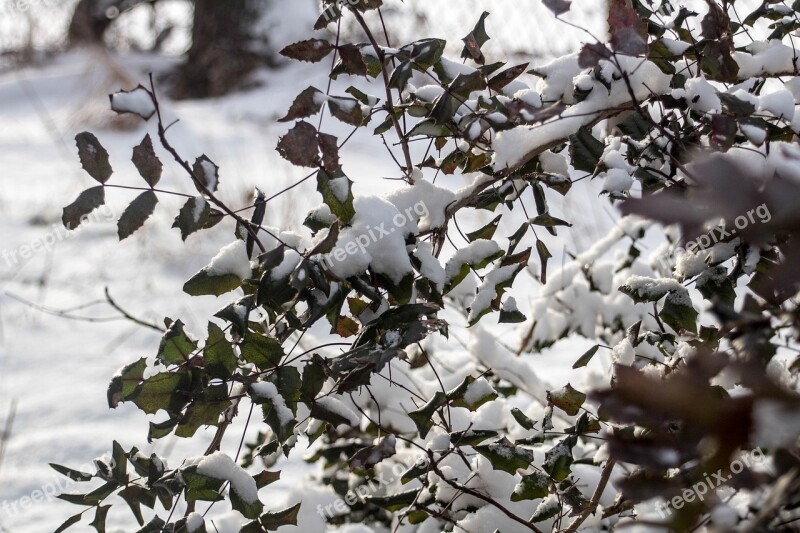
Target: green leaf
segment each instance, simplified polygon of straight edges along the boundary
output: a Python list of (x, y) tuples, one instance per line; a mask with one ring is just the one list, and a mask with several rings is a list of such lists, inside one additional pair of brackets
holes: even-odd
[(325, 204), (329, 206), (332, 213), (338, 217), (342, 222), (349, 223), (355, 214), (353, 203), (354, 198), (352, 190), (352, 181), (339, 171), (337, 174), (331, 175), (323, 169), (320, 169), (317, 174), (317, 189), (322, 196)]
[(571, 416), (577, 415), (586, 399), (586, 395), (575, 389), (569, 384), (556, 391), (550, 391), (547, 396), (549, 402)]
[(113, 441), (112, 452), (112, 456), (114, 463), (112, 472), (113, 474), (113, 479), (121, 485), (127, 483), (128, 479), (127, 472), (128, 460), (127, 455), (121, 445), (117, 441)]
[(280, 364), (281, 359), (285, 356), (280, 343), (273, 338), (253, 332), (248, 332), (240, 347), (241, 351), (242, 357), (246, 362), (254, 364), (258, 369), (263, 370), (275, 367)]
[[(531, 522), (538, 523), (554, 517), (560, 513), (562, 509), (562, 504), (557, 501), (553, 502), (549, 500), (543, 500), (534, 512), (533, 516), (531, 518)], [(555, 502), (555, 506), (551, 504)]]
[(175, 431), (175, 435), (179, 437), (186, 438), (192, 437), (200, 426), (218, 426), (220, 415), (233, 404), (228, 397), (227, 387), (225, 385), (209, 386), (203, 393), (203, 397), (195, 400), (190, 405)]
[(133, 162), (140, 175), (148, 184), (152, 188), (156, 186), (160, 180), (162, 173), (163, 167), (162, 163), (155, 153), (152, 140), (149, 134), (146, 134), (141, 143), (137, 146), (133, 148), (132, 162)]
[(161, 340), (156, 358), (161, 362), (167, 365), (177, 365), (185, 363), (197, 348), (197, 342), (191, 339), (185, 331), (183, 322), (180, 320), (171, 323)]
[(204, 228), (208, 222), (211, 213), (211, 209), (207, 201), (201, 197), (193, 197), (188, 200), (181, 209), (173, 224), (172, 228), (179, 228), (184, 241), (192, 234)]
[[(181, 470), (181, 474), (186, 484), (185, 490), (186, 492), (186, 502), (191, 503), (197, 501), (220, 501), (224, 499), (220, 493), (224, 480), (214, 478), (198, 473), (196, 466)], [(235, 491), (231, 491), (232, 497)]]
[(203, 353), (205, 368), (211, 377), (226, 380), (230, 378), (238, 366), (238, 360), (231, 344), (226, 337), (223, 330), (213, 322), (209, 322), (208, 327), (208, 336)]
[(186, 404), (186, 398), (180, 389), (186, 385), (188, 376), (184, 373), (163, 372), (155, 375), (145, 380), (133, 400), (136, 405), (147, 414), (154, 414), (163, 409), (169, 412), (177, 412)]
[(96, 136), (88, 132), (83, 132), (78, 134), (75, 138), (79, 153), (80, 162), (85, 171), (93, 178), (97, 181), (102, 184), (106, 183), (111, 176), (113, 171), (109, 161), (109, 154), (99, 141)]
[(146, 221), (153, 213), (158, 202), (157, 194), (151, 190), (143, 193), (136, 198), (127, 208), (120, 217), (118, 224), (118, 235), (120, 240), (123, 240), (134, 233), (143, 226)]
[(573, 462), (572, 450), (577, 441), (577, 437), (571, 435), (561, 440), (552, 448), (545, 453), (545, 460), (543, 464), (543, 469), (556, 481), (563, 481), (569, 475), (571, 466)]
[(530, 223), (536, 225), (550, 228), (558, 226), (564, 226), (571, 227), (571, 224), (561, 219), (554, 217), (548, 213), (545, 213), (530, 219)]
[(437, 409), (441, 407), (446, 403), (447, 399), (446, 395), (442, 392), (437, 392), (431, 400), (426, 405), (419, 409), (408, 413), (408, 415), (416, 425), (421, 438), (425, 438), (427, 434), (434, 424), (432, 418)]
[(482, 239), (491, 240), (493, 237), (499, 225), (502, 215), (498, 215), (498, 216), (485, 226), (473, 232), (465, 234), (470, 242), (474, 242), (475, 240)]
[(534, 459), (533, 452), (524, 448), (516, 446), (504, 437), (502, 439), (490, 444), (476, 446), (475, 450), (488, 459), (494, 468), (504, 471), (512, 475), (516, 474), (518, 470), (527, 468), (533, 463)]
[(459, 386), (447, 393), (447, 400), (455, 407), (464, 407), (474, 412), (482, 405), (497, 398), (497, 394), (483, 377), (477, 379), (472, 376), (467, 376)]
[(65, 228), (72, 230), (78, 227), (84, 221), (83, 219), (96, 209), (105, 204), (105, 190), (103, 186), (96, 186), (82, 192), (74, 202), (63, 209), (62, 222)]
[(121, 402), (129, 399), (143, 379), (144, 373), (147, 367), (146, 358), (143, 358), (122, 368), (112, 379), (107, 391), (107, 395), (108, 403), (110, 408), (116, 408)]
[(658, 317), (679, 333), (686, 331), (696, 334), (698, 314), (692, 304), (691, 299), (688, 293), (680, 292), (676, 292), (668, 295)]
[(184, 284), (183, 291), (192, 296), (198, 296), (209, 295), (218, 296), (228, 293), (241, 287), (243, 280), (234, 274), (228, 274), (218, 275), (214, 273), (207, 268), (204, 268), (196, 274)]
[(603, 154), (605, 147), (604, 143), (595, 138), (587, 127), (581, 127), (577, 133), (569, 137), (570, 143), (569, 149), (570, 159), (573, 167), (578, 170), (590, 173), (594, 172)]
[(535, 422), (523, 413), (520, 409), (515, 407), (516, 408), (512, 408), (511, 413), (514, 418), (524, 429), (528, 430), (532, 430), (535, 426)]
[(585, 367), (591, 360), (597, 352), (600, 346), (601, 345), (595, 345), (587, 351), (573, 364), (572, 368), (575, 369)]
[(548, 488), (550, 481), (548, 476), (540, 472), (534, 472), (530, 474), (522, 476), (521, 480), (515, 487), (511, 497), (511, 502), (516, 502), (524, 500), (531, 500), (539, 498), (545, 498), (549, 492)]
[(232, 508), (242, 514), (245, 518), (252, 519), (257, 519), (263, 510), (263, 504), (259, 499), (254, 502), (249, 502), (243, 499), (235, 490), (231, 490), (229, 494), (232, 506)]
[(312, 359), (303, 368), (300, 392), (300, 399), (305, 402), (309, 402), (313, 401), (322, 389), (326, 380), (325, 370), (323, 366), (324, 362), (320, 360)]

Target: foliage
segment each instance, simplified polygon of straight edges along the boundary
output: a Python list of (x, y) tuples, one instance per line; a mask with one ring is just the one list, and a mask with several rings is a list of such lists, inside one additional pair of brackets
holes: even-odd
[[(155, 113), (159, 140), (198, 190), (174, 220), (184, 238), (220, 223), (235, 223), (236, 240), (183, 287), (189, 295), (237, 295), (209, 321), (206, 339), (192, 339), (180, 320), (167, 319), (159, 351), (120, 370), (108, 388), (110, 407), (128, 402), (163, 419), (150, 425), (148, 440), (166, 437), (204, 438), (203, 427), (216, 427), (205, 458), (193, 458), (170, 470), (161, 459), (114, 445), (114, 467), (99, 463), (95, 474), (56, 469), (81, 482), (102, 481), (98, 489), (61, 498), (95, 510), (95, 528), (101, 529), (113, 493), (125, 499), (144, 531), (186, 528), (198, 501), (226, 500), (249, 521), (241, 531), (261, 531), (296, 522), (300, 508), (269, 509), (247, 490), (273, 482), (278, 473), (246, 474), (218, 449), (223, 435), (242, 405), (260, 405), (264, 423), (261, 440), (249, 444), (244, 463), (273, 465), (305, 435), (312, 444), (312, 460), (325, 466), (323, 482), (347, 502), (347, 512), (325, 513), (330, 523), (478, 530), (576, 530), (591, 524), (611, 527), (627, 519), (657, 521), (680, 532), (698, 526), (772, 528), (789, 518), (797, 495), (797, 416), (789, 416), (782, 438), (773, 432), (783, 414), (798, 409), (796, 362), (779, 356), (779, 348), (797, 341), (797, 232), (795, 164), (800, 157), (794, 95), (779, 82), (797, 91), (796, 54), (787, 41), (797, 26), (796, 12), (768, 3), (740, 22), (730, 2), (710, 2), (704, 16), (666, 2), (611, 1), (609, 43), (589, 43), (578, 53), (539, 67), (489, 62), (480, 49), (487, 39), (484, 13), (465, 39), (461, 56), (474, 67), (445, 58), (445, 41), (427, 38), (395, 48), (380, 46), (364, 15), (382, 2), (325, 3), (318, 29), (352, 15), (368, 37), (366, 44), (314, 37), (285, 48), (285, 56), (312, 63), (332, 57), (331, 79), (360, 80), (338, 94), (312, 86), (300, 92), (282, 121), (293, 123), (276, 148), (288, 162), (311, 170), (324, 203), (304, 220), (315, 240), (305, 247), (262, 226), (266, 196), (257, 190), (249, 218), (227, 207), (216, 195), (220, 169), (205, 155), (190, 165), (170, 144), (152, 83), (140, 117)], [(549, 274), (547, 238), (569, 231), (570, 222), (551, 214), (550, 200), (579, 187), (579, 174), (604, 180), (605, 193), (627, 215), (609, 236)], [(326, 112), (351, 127), (372, 129), (377, 143), (394, 134), (399, 147), (396, 175), (407, 183), (386, 197), (354, 198), (340, 152), (346, 143), (305, 119)], [(533, 353), (575, 335), (598, 344), (574, 360), (576, 369), (610, 356), (613, 368), (585, 391), (568, 384), (545, 391), (529, 363)], [(101, 184), (83, 193), (63, 214), (68, 228), (101, 204), (113, 168), (98, 138), (85, 132), (77, 138), (81, 164)], [(147, 185), (120, 220), (120, 239), (132, 235), (153, 212), (162, 165), (148, 136), (134, 149), (133, 161)], [(460, 214), (481, 210), (498, 218), (463, 237), (467, 243), (442, 265), (439, 258)], [(477, 340), (467, 357), (442, 365), (438, 351), (454, 322), (474, 329)], [(729, 477), (717, 494), (653, 515), (653, 504), (674, 499), (719, 471)], [(504, 292), (536, 264), (542, 289), (525, 316)], [(516, 357), (482, 327), (495, 318), (507, 323), (523, 323), (522, 345)], [(296, 355), (297, 338), (325, 323), (345, 351), (338, 353), (324, 345)], [(366, 498), (349, 498), (352, 486), (364, 486), (409, 458), (414, 465)], [(451, 192), (424, 179), (422, 170), (477, 176), (467, 188)], [(650, 221), (680, 226), (681, 238), (671, 225), (659, 256), (643, 257)], [(390, 245), (358, 239), (398, 213), (407, 215)], [(498, 235), (499, 223), (522, 210), (529, 190), (537, 212), (510, 235)], [(749, 467), (729, 475), (734, 460), (753, 448), (769, 456), (771, 469)], [(187, 517), (165, 524), (160, 510), (147, 526), (140, 508), (161, 506), (170, 518), (180, 497), (188, 503)], [(771, 41), (747, 42), (751, 30), (772, 23)], [(409, 142), (428, 142), (426, 157), (414, 163)], [(618, 494), (614, 502), (599, 503), (613, 473)], [(723, 491), (746, 504), (724, 514)], [(570, 1), (544, 2), (558, 16), (570, 11)], [(467, 279), (477, 286), (467, 306), (461, 293)], [(432, 385), (415, 391), (410, 374)], [(536, 91), (520, 80), (540, 77)], [(208, 462), (229, 464), (223, 475)], [(424, 201), (425, 214), (406, 208)], [(329, 259), (345, 247), (345, 260)]]

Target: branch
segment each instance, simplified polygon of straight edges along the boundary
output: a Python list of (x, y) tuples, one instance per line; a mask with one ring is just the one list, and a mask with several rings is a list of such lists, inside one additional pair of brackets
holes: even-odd
[(350, 8), (359, 24), (366, 34), (377, 55), (381, 68), (387, 100), (386, 105), (387, 112), (390, 116), (401, 145), (406, 165), (406, 174), (410, 184), (415, 183), (412, 176), (413, 164), (407, 139), (405, 138), (396, 113), (393, 106), (393, 99), (389, 85), (390, 79), (385, 64), (385, 55), (365, 21), (363, 17), (356, 7), (350, 4)]
[(538, 533), (542, 533), (540, 529), (516, 515), (492, 498), (484, 495), (480, 492), (460, 484), (446, 477), (441, 471), (435, 461), (432, 451), (427, 450), (432, 470), (445, 482), (455, 489), (482, 500), (495, 507), (507, 516), (530, 530)]
[(587, 508), (583, 510), (579, 516), (568, 526), (564, 533), (572, 533), (576, 532), (581, 524), (591, 515), (596, 511), (600, 499), (607, 485), (614, 467), (616, 463), (614, 459), (609, 459), (601, 472), (601, 476), (598, 485), (595, 490)]
[(134, 323), (164, 333), (166, 329), (155, 324), (150, 323), (141, 319), (134, 317), (117, 304), (115, 300), (111, 296), (108, 286), (105, 289), (105, 296), (107, 301), (110, 306), (121, 314), (125, 318)]

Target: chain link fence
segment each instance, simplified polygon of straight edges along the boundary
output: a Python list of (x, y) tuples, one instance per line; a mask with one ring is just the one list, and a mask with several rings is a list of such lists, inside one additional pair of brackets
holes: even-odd
[[(602, 40), (607, 32), (607, 0), (573, 0), (570, 12), (562, 17), (575, 26), (556, 19), (549, 9), (539, 0), (460, 0), (456, 1), (406, 0), (384, 0), (383, 16), (392, 44), (409, 42), (424, 37), (439, 37), (447, 39), (450, 47), (449, 53), (459, 53), (462, 45), (461, 39), (471, 31), (484, 11), (491, 13), (486, 22), (486, 30), (491, 39), (483, 46), (489, 62), (519, 55), (538, 63), (579, 50), (582, 43), (595, 41), (594, 36)], [(369, 20), (372, 26), (381, 23), (376, 13), (369, 13)], [(351, 25), (346, 29), (355, 31)]]
[[(485, 26), (491, 38), (484, 48), (490, 59), (520, 55), (537, 60), (544, 60), (577, 50), (581, 43), (594, 40), (589, 34), (556, 19), (540, 0), (386, 0), (382, 12), (392, 43), (410, 42), (423, 37), (439, 37), (447, 39), (451, 47), (450, 53), (459, 53), (461, 40), (475, 25), (483, 11), (491, 12)], [(57, 49), (63, 45), (69, 20), (77, 0), (0, 0), (0, 52), (19, 51), (24, 49), (49, 50)], [(138, 8), (136, 16), (121, 18), (113, 28), (113, 38), (124, 48), (131, 45), (145, 48), (152, 38), (152, 17), (156, 17), (155, 25), (171, 24), (176, 28), (172, 51), (180, 53), (179, 47), (188, 44), (190, 3), (185, 0), (161, 0), (154, 11)], [(606, 34), (606, 0), (573, 0), (571, 11), (563, 18), (601, 38)], [(350, 18), (346, 18), (344, 30), (352, 35), (358, 33)], [(380, 21), (375, 11), (367, 14), (371, 25), (380, 27)]]

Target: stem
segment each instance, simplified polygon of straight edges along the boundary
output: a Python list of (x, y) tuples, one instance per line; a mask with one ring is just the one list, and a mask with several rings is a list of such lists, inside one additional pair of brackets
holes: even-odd
[(573, 533), (577, 531), (579, 527), (588, 517), (594, 513), (597, 508), (601, 497), (609, 481), (611, 474), (616, 463), (614, 459), (609, 459), (601, 472), (601, 476), (598, 485), (595, 490), (587, 508), (583, 510), (579, 516), (568, 526), (564, 533)]
[(413, 185), (414, 181), (412, 176), (413, 164), (407, 139), (405, 138), (396, 113), (392, 103), (393, 99), (389, 85), (390, 78), (385, 65), (385, 54), (378, 44), (360, 12), (351, 4), (350, 9), (354, 15), (359, 24), (366, 34), (377, 55), (381, 68), (387, 100), (386, 103), (386, 109), (391, 119), (400, 142), (404, 157), (406, 166), (406, 173), (409, 183)]

